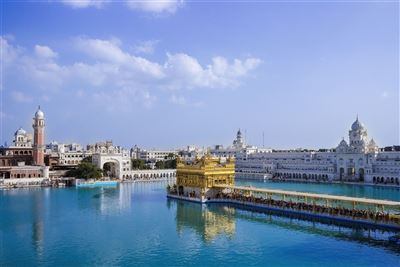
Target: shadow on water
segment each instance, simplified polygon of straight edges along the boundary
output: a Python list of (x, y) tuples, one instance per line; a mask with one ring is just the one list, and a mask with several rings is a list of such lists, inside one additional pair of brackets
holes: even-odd
[(228, 205), (224, 204), (214, 204), (208, 205), (188, 202), (177, 200), (167, 199), (167, 207), (170, 208), (176, 206), (176, 224), (178, 235), (186, 228), (194, 230), (204, 241), (208, 242), (220, 236), (225, 236), (229, 238), (234, 238), (236, 229), (236, 220), (242, 220), (269, 225), (294, 231), (352, 242), (356, 242), (365, 245), (384, 248), (400, 255), (400, 245), (393, 244), (388, 241), (389, 237), (396, 234), (396, 232), (386, 231), (370, 227), (362, 227), (334, 221), (315, 218), (311, 218), (299, 215), (291, 215), (270, 211), (259, 211), (252, 208), (239, 208), (233, 204)]

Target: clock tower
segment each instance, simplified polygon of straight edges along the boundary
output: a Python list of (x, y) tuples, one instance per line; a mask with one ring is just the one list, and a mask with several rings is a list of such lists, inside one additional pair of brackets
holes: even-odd
[(36, 110), (35, 116), (33, 119), (33, 124), (32, 126), (34, 130), (34, 134), (33, 155), (34, 163), (35, 165), (44, 166), (44, 151), (45, 147), (44, 138), (44, 129), (45, 125), (44, 114), (41, 110), (39, 105), (37, 112)]

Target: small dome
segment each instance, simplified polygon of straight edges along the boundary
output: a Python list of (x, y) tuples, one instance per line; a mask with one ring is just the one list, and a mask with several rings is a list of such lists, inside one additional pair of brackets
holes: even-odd
[(356, 120), (352, 125), (351, 128), (353, 130), (357, 130), (364, 129), (364, 125), (358, 120), (358, 116)]
[(44, 114), (41, 110), (39, 105), (38, 109), (35, 114), (35, 118), (38, 119), (44, 119)]
[(347, 147), (348, 146), (347, 142), (343, 139), (342, 140), (339, 144), (339, 146), (341, 146), (344, 147), (342, 146)]
[(25, 135), (26, 133), (26, 131), (21, 127), (16, 131), (15, 135)]
[(369, 146), (371, 146), (375, 147), (376, 145), (376, 144), (373, 138), (372, 138), (369, 143)]

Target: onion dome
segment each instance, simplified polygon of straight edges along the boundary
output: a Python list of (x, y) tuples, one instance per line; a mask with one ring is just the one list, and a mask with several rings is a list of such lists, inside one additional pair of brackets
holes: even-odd
[(38, 119), (44, 119), (44, 114), (41, 110), (39, 105), (38, 109), (35, 114), (35, 118)]
[(15, 133), (15, 135), (25, 135), (26, 133), (26, 132), (21, 126)]
[(356, 121), (352, 124), (351, 129), (353, 130), (357, 130), (364, 129), (364, 125), (359, 121), (358, 116), (357, 117)]

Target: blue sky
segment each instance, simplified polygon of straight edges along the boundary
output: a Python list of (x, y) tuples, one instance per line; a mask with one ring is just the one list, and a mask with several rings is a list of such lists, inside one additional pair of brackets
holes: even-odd
[(201, 2), (179, 1), (149, 2), (97, 2), (85, 1), (56, 1), (28, 2), (2, 1), (2, 84), (1, 143), (11, 142), (14, 131), (19, 127), (31, 130), (31, 117), (40, 104), (47, 120), (46, 141), (91, 143), (107, 139), (127, 147), (135, 145), (150, 148), (171, 148), (194, 144), (202, 146), (231, 143), (237, 129), (245, 129), (248, 142), (261, 146), (264, 131), (265, 146), (274, 148), (321, 147), (335, 147), (346, 134), (357, 114), (380, 146), (399, 144), (399, 3), (393, 2), (263, 2)]

